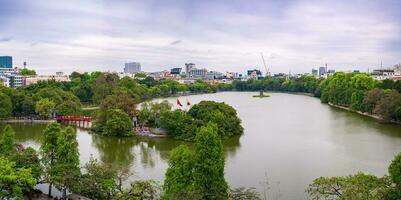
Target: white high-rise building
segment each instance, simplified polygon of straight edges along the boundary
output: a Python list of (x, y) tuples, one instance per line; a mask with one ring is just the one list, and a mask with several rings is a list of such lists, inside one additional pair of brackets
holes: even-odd
[(191, 70), (195, 68), (195, 64), (193, 63), (185, 63), (185, 71), (186, 75), (189, 75), (191, 71)]
[(133, 74), (137, 73), (141, 71), (141, 64), (138, 62), (131, 62), (129, 63), (125, 63), (124, 72), (125, 73)]

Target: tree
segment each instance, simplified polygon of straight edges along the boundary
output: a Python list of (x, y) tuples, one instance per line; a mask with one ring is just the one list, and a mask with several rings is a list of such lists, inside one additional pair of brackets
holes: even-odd
[(141, 108), (138, 113), (138, 119), (140, 124), (144, 125), (146, 124), (152, 127), (156, 127), (160, 125), (160, 123), (157, 123), (157, 118), (161, 116), (159, 115), (164, 112), (167, 112), (171, 110), (171, 106), (168, 102), (168, 101), (165, 100), (160, 103), (145, 102), (141, 104)]
[(163, 199), (188, 199), (192, 195), (194, 176), (193, 178), (194, 166), (193, 154), (190, 152), (188, 147), (184, 145), (179, 145), (181, 146), (175, 148), (171, 153), (169, 161), (169, 167), (166, 172), (165, 177), (163, 188), (164, 190)]
[(122, 90), (116, 90), (118, 91), (114, 91), (114, 94), (106, 96), (106, 98), (105, 99), (101, 101), (100, 108), (101, 112), (105, 112), (110, 109), (118, 109), (122, 110), (126, 113), (131, 116), (134, 116), (136, 108), (135, 98), (134, 100), (126, 91)]
[(102, 73), (97, 76), (97, 77), (93, 82), (91, 88), (92, 86), (93, 96), (93, 102), (98, 103), (100, 103), (107, 96), (112, 94), (113, 90), (117, 87), (119, 78), (117, 74), (111, 73)]
[(35, 179), (32, 177), (30, 169), (18, 168), (15, 167), (15, 163), (11, 162), (4, 158), (0, 156), (0, 197), (7, 199), (18, 199), (23, 200), (23, 193), (31, 190), (36, 184)]
[(401, 153), (395, 156), (395, 157), (392, 161), (388, 169), (389, 173), (390, 176), (393, 182), (394, 183), (395, 183), (398, 188), (401, 189)]
[(228, 186), (225, 180), (224, 175), (224, 161), (223, 148), (222, 144), (221, 139), (217, 132), (218, 132), (216, 124), (209, 123), (205, 126), (200, 128), (197, 134), (195, 139), (194, 168), (194, 191), (202, 195), (202, 199), (227, 199), (228, 191)]
[(35, 110), (41, 117), (48, 118), (50, 115), (52, 111), (54, 111), (55, 106), (56, 104), (52, 101), (47, 98), (46, 98), (38, 101), (35, 106)]
[(232, 200), (262, 200), (260, 193), (259, 193), (254, 189), (256, 188), (249, 188), (239, 187), (241, 188), (230, 189), (229, 199)]
[(192, 117), (198, 122), (200, 126), (205, 126), (209, 122), (215, 123), (219, 127), (218, 132), (221, 138), (226, 138), (230, 137), (234, 135), (239, 135), (243, 133), (243, 128), (241, 125), (241, 121), (238, 117), (235, 109), (229, 105), (222, 103), (211, 101), (202, 101), (197, 104), (192, 106), (190, 110), (189, 109), (188, 114)]
[(194, 121), (192, 117), (188, 115), (184, 112), (180, 110), (176, 110), (174, 111), (166, 111), (161, 113), (160, 120), (160, 127), (166, 130), (168, 135), (178, 139), (193, 141), (195, 136), (197, 126), (194, 123)]
[(375, 108), (377, 103), (380, 99), (383, 91), (384, 90), (376, 88), (369, 91), (364, 98), (363, 103), (366, 107), (366, 112), (372, 113), (374, 109)]
[(384, 199), (387, 189), (391, 184), (388, 178), (379, 178), (375, 176), (361, 173), (344, 177), (333, 177), (329, 178), (321, 177), (314, 180), (312, 184), (309, 185), (307, 191), (311, 199), (317, 199), (315, 200), (324, 199), (352, 200), (379, 199)]
[(119, 109), (111, 109), (107, 111), (105, 118), (105, 124), (101, 124), (98, 122), (96, 122), (96, 126), (100, 126), (102, 134), (110, 136), (132, 136), (132, 123), (130, 117), (126, 113)]
[(391, 179), (395, 186), (392, 188), (390, 188), (386, 199), (391, 200), (397, 200), (401, 199), (401, 153), (395, 156), (395, 157), (392, 161), (388, 169), (389, 174)]
[(31, 76), (35, 76), (36, 75), (36, 71), (34, 70), (32, 70), (25, 68), (21, 69), (20, 69), (18, 73), (21, 75)]
[(16, 153), (15, 142), (15, 135), (14, 131), (10, 125), (7, 125), (3, 128), (2, 135), (0, 146), (0, 155), (2, 155), (8, 158)]
[(43, 169), (42, 165), (41, 165), (39, 157), (35, 149), (29, 147), (25, 149), (24, 149), (17, 154), (15, 159), (15, 163), (17, 168), (23, 168), (30, 169), (31, 171), (32, 176), (35, 178), (36, 182), (40, 182), (42, 177)]
[(62, 199), (66, 199), (66, 194), (68, 188), (70, 191), (77, 190), (73, 188), (77, 186), (80, 173), (79, 158), (78, 143), (76, 139), (76, 135), (75, 131), (72, 127), (68, 127), (61, 131), (61, 135), (59, 137), (57, 141), (57, 148), (56, 155), (57, 159), (54, 166), (54, 181), (57, 188), (62, 191)]
[(57, 113), (57, 115), (71, 116), (72, 115), (80, 115), (82, 112), (81, 104), (74, 101), (68, 100), (65, 101), (57, 106), (55, 109)]
[(91, 157), (89, 161), (84, 166), (85, 173), (81, 175), (80, 182), (80, 186), (81, 186), (77, 192), (82, 195), (83, 195), (92, 199), (104, 200), (108, 200), (114, 198), (118, 191), (118, 185), (116, 184), (117, 172), (111, 167), (100, 163), (95, 159)]
[(136, 181), (132, 183), (131, 183), (129, 188), (124, 190), (120, 193), (119, 193), (115, 199), (118, 200), (123, 200), (121, 199), (128, 200), (155, 200), (159, 199), (160, 189), (159, 185), (154, 181), (150, 180), (142, 180), (140, 181)]
[(45, 179), (48, 184), (49, 182), (49, 190), (48, 195), (51, 196), (51, 193), (55, 175), (55, 167), (57, 159), (58, 143), (59, 137), (61, 134), (61, 128), (60, 124), (56, 123), (50, 123), (46, 128), (43, 133), (43, 140), (42, 144), (40, 148), (41, 150), (42, 162), (44, 166), (45, 174)]
[(3, 93), (0, 93), (0, 118), (6, 118), (10, 116), (12, 111), (13, 106), (11, 100), (9, 96)]
[(391, 91), (385, 91), (383, 95), (377, 103), (376, 108), (375, 106), (374, 112), (378, 114), (387, 120), (395, 120), (396, 116), (396, 109), (401, 106), (401, 94), (394, 90), (389, 90)]

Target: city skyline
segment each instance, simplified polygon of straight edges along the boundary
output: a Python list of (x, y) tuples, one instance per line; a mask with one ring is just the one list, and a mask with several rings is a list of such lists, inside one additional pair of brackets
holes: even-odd
[(300, 1), (233, 1), (229, 3), (210, 1), (195, 2), (179, 1), (117, 1), (109, 2), (96, 0), (83, 2), (69, 1), (20, 1), (0, 0), (0, 55), (13, 55), (14, 65), (21, 65), (25, 60), (40, 73), (49, 74), (58, 71), (121, 71), (125, 63), (134, 60), (142, 64), (144, 71), (159, 71), (168, 67), (184, 67), (184, 63), (192, 62), (201, 67), (206, 67), (210, 70), (244, 72), (248, 69), (258, 67), (265, 72), (260, 54), (264, 54), (268, 65), (273, 73), (290, 71), (294, 73), (310, 72), (311, 68), (317, 68), (328, 63), (329, 67), (338, 70), (348, 70), (357, 69), (363, 71), (379, 67), (382, 59), (385, 68), (401, 62), (401, 16), (399, 12), (401, 2), (393, 0), (376, 2), (368, 1), (355, 1), (351, 2), (341, 1), (322, 2)]

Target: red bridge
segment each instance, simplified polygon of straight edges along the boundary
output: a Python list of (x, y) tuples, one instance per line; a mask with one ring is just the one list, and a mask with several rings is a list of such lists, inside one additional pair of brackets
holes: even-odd
[(78, 122), (92, 122), (92, 117), (80, 116), (57, 116), (56, 119), (58, 122), (68, 122), (70, 121), (75, 122), (73, 121)]

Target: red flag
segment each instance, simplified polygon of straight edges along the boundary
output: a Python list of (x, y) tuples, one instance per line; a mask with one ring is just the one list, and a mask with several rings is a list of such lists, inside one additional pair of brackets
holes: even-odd
[(190, 106), (191, 104), (187, 98), (187, 106)]
[(177, 105), (181, 107), (182, 107), (182, 105), (179, 99), (177, 99)]

